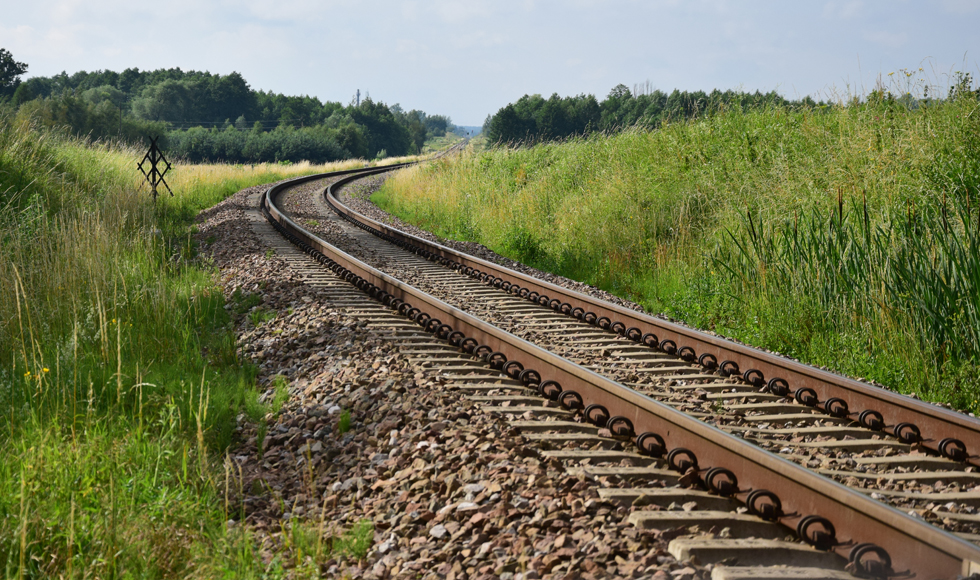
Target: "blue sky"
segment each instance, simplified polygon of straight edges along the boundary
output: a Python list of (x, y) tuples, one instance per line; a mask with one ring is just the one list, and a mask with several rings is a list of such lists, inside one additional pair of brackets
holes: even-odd
[(792, 99), (806, 95), (828, 98), (871, 90), (880, 75), (886, 83), (897, 83), (899, 68), (917, 72), (910, 80), (945, 86), (952, 71), (964, 71), (980, 78), (980, 0), (787, 2), (783, 1), (485, 0), (375, 1), (331, 0), (177, 0), (137, 3), (127, 0), (0, 0), (0, 45), (30, 66), (28, 76), (81, 70), (177, 67), (221, 73), (240, 71), (253, 88), (348, 102), (358, 88), (377, 100), (450, 116), (459, 125), (480, 125), (488, 114), (525, 94), (562, 95), (593, 93), (602, 99), (618, 82), (630, 86), (647, 83), (664, 91), (710, 89), (776, 90)]

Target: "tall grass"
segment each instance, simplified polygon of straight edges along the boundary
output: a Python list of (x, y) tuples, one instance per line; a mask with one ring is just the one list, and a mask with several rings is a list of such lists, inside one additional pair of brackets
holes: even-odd
[(215, 274), (195, 258), (190, 232), (195, 214), (241, 188), (304, 173), (329, 170), (334, 166), (177, 166), (169, 180), (178, 195), (153, 202), (139, 184), (134, 164), (143, 153), (110, 144), (93, 144), (0, 117), (0, 409), (0, 563), (6, 577), (247, 577), (269, 572), (251, 551), (247, 535), (229, 532), (224, 522), (240, 515), (228, 512), (227, 494), (236, 474), (222, 463), (236, 424), (236, 415), (255, 402), (254, 368), (238, 360), (235, 341)]
[(894, 98), (884, 91), (824, 109), (794, 110), (776, 107), (761, 111), (725, 110), (704, 119), (667, 125), (654, 132), (635, 131), (523, 148), (497, 148), (403, 171), (373, 198), (384, 208), (444, 236), (475, 241), (535, 266), (586, 281), (697, 326), (964, 408), (978, 410), (977, 348), (974, 319), (980, 302), (977, 292), (976, 221), (980, 183), (980, 113), (976, 94), (962, 89), (943, 101)]

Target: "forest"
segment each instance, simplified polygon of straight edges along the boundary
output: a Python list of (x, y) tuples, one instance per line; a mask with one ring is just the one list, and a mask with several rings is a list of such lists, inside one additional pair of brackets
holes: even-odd
[(669, 94), (653, 88), (648, 83), (631, 89), (621, 83), (613, 88), (603, 101), (599, 102), (594, 95), (584, 94), (562, 98), (556, 94), (545, 100), (541, 95), (525, 95), (517, 101), (502, 108), (495, 114), (487, 117), (483, 129), (489, 143), (529, 143), (559, 140), (575, 136), (583, 136), (595, 132), (615, 133), (630, 127), (649, 129), (656, 128), (667, 122), (700, 117), (727, 107), (735, 107), (746, 110), (777, 106), (794, 108), (802, 106), (815, 108), (824, 105), (806, 97), (800, 101), (789, 101), (774, 91), (768, 93), (712, 90), (709, 94), (702, 91), (687, 92), (675, 89)]
[(236, 72), (225, 75), (174, 68), (144, 71), (132, 67), (120, 72), (105, 70), (20, 79), (28, 65), (15, 61), (10, 53), (0, 48), (0, 107), (18, 118), (30, 120), (42, 126), (64, 128), (71, 134), (96, 141), (119, 140), (130, 143), (142, 142), (149, 135), (164, 135), (163, 144), (173, 157), (193, 162), (257, 163), (310, 161), (316, 164), (348, 158), (375, 158), (419, 153), (427, 138), (443, 136), (454, 127), (449, 117), (385, 104), (368, 97), (345, 105), (308, 96), (293, 96), (252, 89), (242, 75)]

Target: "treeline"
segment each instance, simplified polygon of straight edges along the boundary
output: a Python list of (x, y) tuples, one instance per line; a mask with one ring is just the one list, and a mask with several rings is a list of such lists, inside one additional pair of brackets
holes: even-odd
[(16, 78), (28, 68), (23, 62), (8, 84), (0, 83), (0, 104), (11, 109), (19, 116), (49, 127), (67, 127), (72, 133), (96, 140), (118, 139), (135, 144), (149, 135), (164, 135), (163, 142), (172, 156), (194, 162), (219, 161), (242, 163), (306, 160), (319, 163), (346, 158), (372, 158), (420, 153), (427, 138), (443, 136), (454, 128), (449, 116), (427, 114), (418, 110), (406, 111), (396, 104), (391, 106), (369, 98), (345, 105), (308, 96), (293, 96), (253, 90), (238, 72), (222, 75), (176, 68), (147, 71), (131, 68), (119, 73), (112, 71), (81, 72), (20, 80)]
[(669, 94), (648, 87), (632, 90), (621, 84), (613, 88), (604, 101), (599, 102), (595, 96), (583, 94), (564, 98), (554, 94), (547, 100), (539, 95), (526, 96), (502, 108), (494, 115), (488, 116), (483, 129), (490, 143), (505, 143), (547, 141), (588, 134), (596, 131), (615, 132), (627, 127), (636, 126), (654, 128), (668, 121), (694, 118), (717, 110), (722, 107), (737, 107), (749, 109), (771, 106), (819, 106), (809, 96), (800, 101), (789, 101), (774, 91), (767, 93), (749, 93), (733, 91), (691, 92), (675, 90)]

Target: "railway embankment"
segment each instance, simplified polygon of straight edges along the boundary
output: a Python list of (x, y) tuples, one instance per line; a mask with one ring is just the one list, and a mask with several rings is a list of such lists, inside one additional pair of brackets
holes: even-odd
[(372, 197), (382, 208), (443, 238), (481, 244), (510, 259), (593, 285), (693, 326), (963, 410), (978, 411), (980, 387), (976, 380), (980, 302), (977, 273), (980, 149), (976, 93), (964, 92), (947, 99), (913, 103), (876, 93), (866, 100), (819, 108), (778, 107), (762, 111), (725, 110), (699, 119), (664, 125), (653, 131), (633, 131), (515, 147), (504, 146), (448, 158), (398, 174)]

